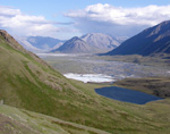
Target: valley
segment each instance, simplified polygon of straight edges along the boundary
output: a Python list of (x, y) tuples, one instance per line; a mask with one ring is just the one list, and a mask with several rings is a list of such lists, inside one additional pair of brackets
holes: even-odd
[[(127, 134), (136, 133), (146, 133), (151, 132), (157, 134), (161, 132), (168, 134), (169, 130), (169, 109), (169, 99), (166, 99), (148, 103), (141, 106), (139, 105), (112, 100), (97, 94), (93, 89), (103, 87), (102, 84), (89, 83), (85, 84), (81, 82), (65, 78), (61, 73), (55, 70), (45, 62), (34, 54), (26, 50), (19, 44), (6, 31), (0, 30), (0, 57), (4, 57), (0, 59), (0, 84), (1, 82), (0, 91), (0, 98), (1, 102), (0, 109), (0, 133), (4, 134), (13, 133), (66, 133), (77, 134), (81, 133), (90, 134), (110, 133), (114, 134), (121, 133)], [(79, 73), (83, 70), (79, 67), (82, 62), (78, 63), (74, 65), (71, 59), (69, 66), (68, 57), (74, 58), (77, 61), (74, 56), (68, 56), (64, 54), (60, 54), (61, 62), (66, 62), (64, 66), (75, 70), (75, 72), (80, 69)], [(83, 55), (85, 63), (87, 67), (91, 64), (104, 66), (108, 64), (108, 62), (89, 60), (85, 58), (91, 59), (91, 57), (85, 56)], [(117, 64), (117, 72), (121, 66), (127, 68), (126, 62), (121, 65)], [(95, 70), (93, 68), (89, 69), (85, 68), (84, 71), (91, 73)], [(109, 76), (109, 70), (106, 70), (105, 74)], [(78, 60), (82, 61), (81, 56), (77, 56)], [(110, 86), (110, 84), (106, 84), (103, 86)], [(66, 73), (66, 68), (62, 71)], [(128, 75), (132, 73), (124, 73)], [(50, 115), (50, 119), (46, 117)], [(76, 65), (78, 69), (74, 68)], [(157, 71), (160, 76), (161, 73)], [(52, 57), (56, 60), (56, 57)], [(87, 71), (91, 69), (91, 72)], [(71, 67), (71, 65), (75, 66)]]
[(80, 54), (63, 54), (65, 55), (59, 54), (50, 54), (44, 53), (38, 54), (37, 52), (37, 56), (38, 55), (42, 58), (54, 68), (63, 74), (71, 73), (76, 74), (100, 74), (107, 75), (113, 77), (113, 79), (118, 80), (130, 77), (136, 77), (134, 78), (143, 77), (163, 76), (170, 76), (169, 70), (170, 72), (169, 66), (154, 66), (143, 64), (139, 64), (128, 61), (129, 62), (124, 62), (127, 60), (122, 60), (116, 57), (103, 57), (94, 55)]
[[(94, 55), (88, 55), (80, 54), (82, 55), (74, 54), (49, 54), (41, 53), (39, 56), (41, 57), (48, 63), (57, 70), (68, 78), (69, 78), (81, 81), (85, 83), (89, 82), (90, 83), (100, 83), (108, 85), (108, 84), (112, 85), (113, 84), (117, 86), (140, 91), (154, 95), (160, 97), (165, 98), (170, 96), (169, 88), (169, 84), (170, 72), (169, 65), (165, 64), (162, 63), (164, 63), (163, 59), (158, 58), (154, 58), (157, 60), (150, 60), (147, 64), (146, 60), (144, 60), (139, 64), (133, 62), (133, 60), (130, 60), (136, 58), (136, 56), (129, 56), (125, 57), (121, 56), (115, 56), (111, 57), (107, 56), (108, 57), (104, 56), (103, 57)], [(137, 56), (141, 58), (139, 59), (143, 59), (146, 57)], [(149, 60), (149, 56), (148, 58), (147, 60)]]

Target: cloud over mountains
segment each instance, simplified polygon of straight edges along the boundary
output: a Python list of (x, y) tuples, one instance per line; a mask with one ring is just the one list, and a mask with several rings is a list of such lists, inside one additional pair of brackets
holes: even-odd
[(119, 33), (121, 35), (125, 34), (132, 35), (142, 30), (146, 27), (155, 25), (165, 20), (170, 19), (170, 5), (164, 6), (160, 6), (152, 5), (144, 7), (131, 8), (115, 7), (111, 5), (107, 4), (95, 4), (97, 5), (92, 5), (88, 6), (84, 9), (76, 11), (72, 11), (64, 15), (73, 19), (74, 19), (75, 23), (75, 27), (76, 27), (84, 32), (88, 32), (88, 30), (95, 32), (107, 32), (111, 34), (117, 34)]
[(0, 28), (6, 30), (12, 34), (34, 36), (47, 36), (56, 37), (61, 39), (68, 38), (75, 36), (79, 36), (86, 33), (104, 33), (109, 34), (115, 36), (131, 36), (136, 34), (145, 28), (152, 26), (161, 22), (162, 21), (170, 19), (170, 5), (163, 6), (151, 5), (144, 7), (127, 8), (121, 7), (116, 7), (112, 5), (108, 4), (100, 4), (90, 5), (83, 9), (77, 10), (67, 11), (63, 11), (65, 12), (64, 16), (67, 17), (67, 20), (70, 19), (70, 22), (59, 22), (48, 20), (43, 16), (40, 16), (24, 14), (20, 9), (11, 8), (11, 7), (0, 6)]

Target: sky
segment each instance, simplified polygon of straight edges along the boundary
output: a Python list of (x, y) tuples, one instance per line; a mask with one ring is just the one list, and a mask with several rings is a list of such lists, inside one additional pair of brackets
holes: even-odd
[(117, 37), (132, 36), (140, 32), (146, 28), (156, 25), (161, 22), (166, 20), (170, 20), (170, 0), (59, 0), (31, 0), (27, 1), (21, 0), (0, 0), (0, 29), (7, 30), (10, 34), (20, 36), (48, 36), (60, 39), (68, 39), (74, 36), (80, 36), (87, 33), (95, 33), (95, 32), (108, 34)]

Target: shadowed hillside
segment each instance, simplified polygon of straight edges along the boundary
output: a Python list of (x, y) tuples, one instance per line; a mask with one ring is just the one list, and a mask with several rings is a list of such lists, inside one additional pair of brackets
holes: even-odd
[(153, 27), (147, 29), (133, 37), (129, 39), (124, 42), (117, 48), (107, 53), (106, 55), (132, 55), (137, 54), (145, 56), (161, 53), (170, 53), (170, 21), (165, 21)]

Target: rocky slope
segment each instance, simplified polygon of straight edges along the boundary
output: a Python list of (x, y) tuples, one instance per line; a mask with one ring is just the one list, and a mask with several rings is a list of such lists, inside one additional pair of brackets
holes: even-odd
[(91, 34), (87, 34), (81, 37), (81, 39), (85, 41), (85, 42), (91, 46), (95, 47), (97, 49), (102, 50), (100, 51), (104, 50), (106, 51), (111, 50), (119, 46), (121, 44), (115, 39), (114, 39), (110, 36), (105, 34), (99, 33), (89, 33)]

